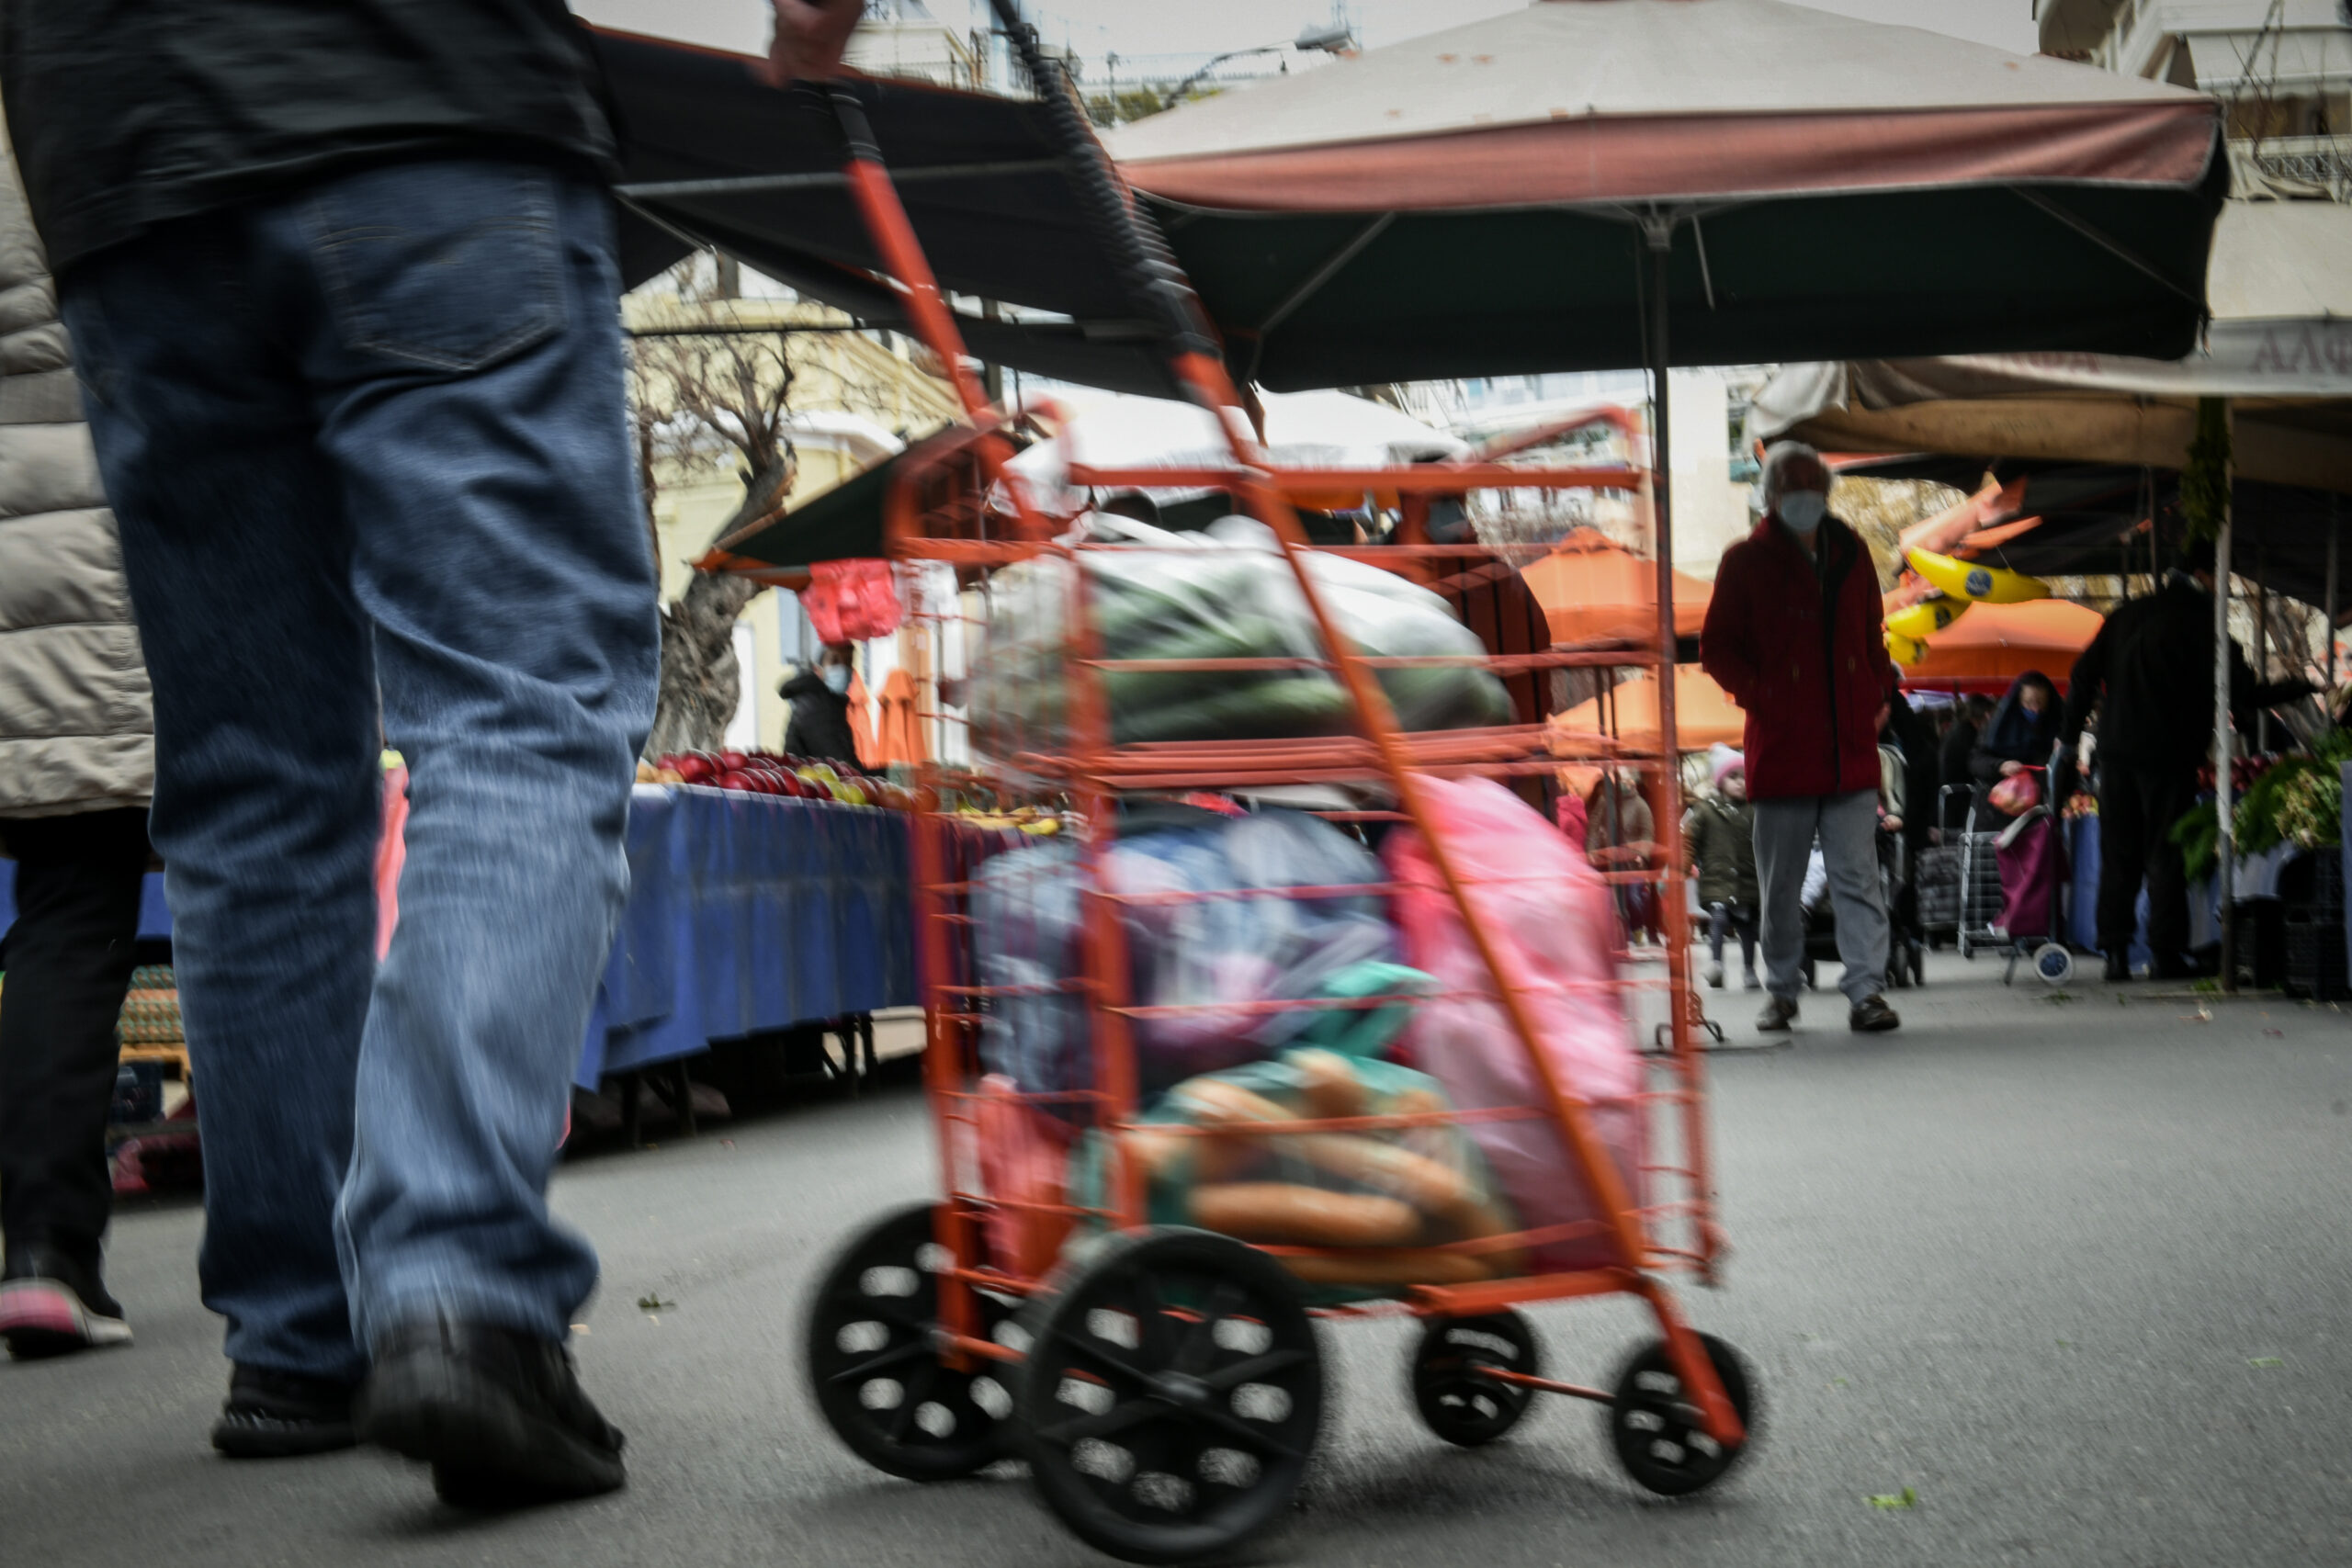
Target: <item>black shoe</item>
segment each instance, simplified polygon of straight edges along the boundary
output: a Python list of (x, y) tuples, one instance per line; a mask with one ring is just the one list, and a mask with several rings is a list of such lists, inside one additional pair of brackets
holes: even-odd
[(469, 1508), (501, 1508), (592, 1495), (624, 1485), (623, 1435), (605, 1420), (580, 1387), (569, 1353), (558, 1343), (481, 1324), (433, 1318), (401, 1325), (378, 1340), (356, 1412), (361, 1438), (432, 1465), (435, 1489), (446, 1502)]
[(1756, 1026), (1759, 1032), (1789, 1032), (1799, 1015), (1799, 1004), (1795, 998), (1776, 996), (1770, 998), (1758, 1016)]
[(352, 1416), (355, 1387), (349, 1383), (236, 1363), (232, 1371), (229, 1394), (209, 1441), (220, 1453), (237, 1459), (294, 1458), (350, 1449), (356, 1443)]
[(26, 1359), (62, 1355), (94, 1347), (130, 1342), (132, 1336), (120, 1306), (104, 1289), (95, 1248), (87, 1258), (49, 1243), (35, 1242), (8, 1248), (0, 1276), (0, 1335), (16, 1359)]
[(2122, 983), (2132, 981), (2132, 974), (2128, 954), (2123, 953), (2109, 953), (2105, 957), (2104, 978), (2108, 983)]
[(1854, 1005), (1849, 1013), (1849, 1028), (1855, 1032), (1876, 1032), (1892, 1031), (1900, 1028), (1900, 1017), (1887, 1003), (1882, 995), (1873, 994)]

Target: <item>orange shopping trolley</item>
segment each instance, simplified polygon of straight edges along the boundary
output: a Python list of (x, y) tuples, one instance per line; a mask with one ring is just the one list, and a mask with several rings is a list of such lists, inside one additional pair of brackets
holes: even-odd
[[(1470, 1446), (1501, 1438), (1542, 1393), (1596, 1403), (1624, 1472), (1655, 1494), (1692, 1494), (1726, 1474), (1752, 1444), (1756, 1391), (1739, 1355), (1688, 1324), (1668, 1280), (1714, 1278), (1723, 1252), (1713, 1200), (1685, 898), (1663, 897), (1663, 974), (1628, 973), (1607, 887), (1680, 874), (1672, 681), (1659, 682), (1657, 734), (1565, 737), (1499, 696), (1503, 678), (1673, 664), (1671, 545), (1657, 520), (1657, 615), (1644, 636), (1498, 655), (1428, 622), (1430, 603), (1515, 569), (1529, 548), (1428, 530), (1432, 500), (1613, 491), (1646, 510), (1647, 466), (1448, 462), (1357, 470), (1272, 466), (1184, 281), (1124, 191), (1060, 77), (1002, 0), (999, 7), (1064, 149), (1064, 164), (1187, 396), (1216, 419), (1227, 453), (1197, 468), (1070, 469), (1073, 487), (1221, 491), (1246, 521), (1185, 539), (1114, 520), (1052, 515), (1008, 472), (1015, 423), (987, 401), (852, 91), (831, 91), (853, 198), (910, 321), (956, 383), (968, 417), (897, 460), (885, 509), (888, 554), (934, 585), (912, 597), (935, 648), (978, 646), (963, 689), (932, 716), (967, 733), (925, 773), (914, 842), (916, 927), (942, 1196), (875, 1220), (843, 1244), (808, 1303), (807, 1369), (822, 1416), (852, 1450), (891, 1475), (934, 1482), (1021, 1456), (1047, 1506), (1090, 1544), (1133, 1562), (1184, 1562), (1223, 1551), (1281, 1517), (1311, 1459), (1326, 1406), (1317, 1321), (1403, 1314), (1423, 1325), (1408, 1369), (1415, 1407), (1436, 1437)], [(1657, 805), (1656, 869), (1593, 870), (1521, 796), (1564, 764), (1573, 759), (1643, 773)], [(1604, 1384), (1552, 1377), (1523, 1307), (1614, 1293), (1639, 1297), (1657, 1327)], [(1399, 520), (1383, 542), (1311, 544), (1296, 500), (1368, 495)], [(1639, 1047), (1628, 1007), (1647, 996), (1663, 1020)]]

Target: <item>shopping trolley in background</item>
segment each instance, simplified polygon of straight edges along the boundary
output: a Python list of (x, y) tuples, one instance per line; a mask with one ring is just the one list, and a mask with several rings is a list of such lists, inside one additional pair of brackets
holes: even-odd
[(1935, 856), (1933, 904), (1939, 918), (1931, 919), (1927, 912), (1927, 886), (1923, 885), (1923, 920), (1939, 939), (1949, 934), (1962, 957), (1972, 958), (1982, 949), (2007, 946), (2007, 937), (1996, 928), (2004, 900), (1995, 847), (1999, 833), (1978, 829), (1977, 790), (1973, 784), (1946, 784), (1939, 794), (1939, 821), (1950, 821), (1949, 805), (1956, 792), (1968, 799), (1960, 830), (1946, 829), (1940, 854)]

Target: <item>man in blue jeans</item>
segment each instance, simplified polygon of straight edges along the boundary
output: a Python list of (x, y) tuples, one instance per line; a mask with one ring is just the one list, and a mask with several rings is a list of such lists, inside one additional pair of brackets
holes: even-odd
[[(158, 9), (118, 0), (0, 0), (0, 80), (33, 208), (52, 254), (153, 682), (157, 764), (151, 835), (167, 862), (177, 968), (208, 1153), (204, 1299), (227, 1318), (232, 1393), (212, 1440), (230, 1455), (287, 1455), (371, 1440), (427, 1462), (445, 1499), (492, 1506), (620, 1486), (622, 1440), (581, 1391), (563, 1344), (597, 1273), (590, 1246), (551, 1218), (544, 1194), (564, 1123), (568, 1081), (628, 882), (621, 841), (634, 760), (651, 719), (658, 649), (655, 584), (627, 439), (612, 213), (602, 184), (615, 159), (591, 56), (557, 0), (187, 0)], [(384, 744), (408, 759), (411, 805), (397, 934), (379, 970), (371, 886)]]

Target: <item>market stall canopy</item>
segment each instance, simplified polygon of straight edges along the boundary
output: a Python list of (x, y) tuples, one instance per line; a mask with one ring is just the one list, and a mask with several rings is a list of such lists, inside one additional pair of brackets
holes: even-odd
[(1125, 176), (1149, 199), (1244, 374), (1278, 388), (1640, 365), (1642, 223), (1673, 219), (1669, 278), (1676, 365), (1823, 358), (1825, 344), (1907, 344), (1906, 355), (1999, 348), (2179, 355), (2191, 348), (2203, 305), (2207, 236), (2228, 179), (2215, 101), (2164, 85), (1769, 0), (1541, 0), (1526, 8), (1202, 101), (1123, 127), (1107, 139)]
[[(1671, 220), (1672, 359), (1681, 365), (2033, 348), (2176, 356), (2189, 350), (2203, 301), (2206, 235), (2227, 177), (2213, 101), (2160, 85), (1765, 0), (1544, 0), (1525, 10), (1207, 99), (1124, 128), (1108, 140), (1193, 281), (1242, 378), (1283, 389), (1641, 364), (1642, 222)], [(1035, 104), (918, 84), (850, 76), (943, 288), (1018, 308), (1018, 321), (958, 312), (967, 346), (981, 358), (1075, 381), (1166, 396), (1173, 390), (1119, 275), (1085, 220)], [(703, 243), (872, 325), (902, 327), (904, 312), (846, 196), (830, 118), (760, 80), (752, 58), (603, 30), (597, 49), (628, 141), (624, 270), (634, 282)], [(1892, 237), (1928, 234), (1938, 243), (1886, 265)]]
[(2207, 285), (2214, 319), (2198, 349), (2178, 360), (2158, 361), (2095, 354), (2026, 354), (1790, 365), (1756, 396), (1749, 431), (1763, 441), (1792, 436), (1825, 448), (1850, 452), (1923, 452), (2182, 468), (2199, 396), (2229, 398), (2234, 410), (2234, 470), (2248, 479), (2352, 492), (2352, 208), (2328, 202), (2228, 202), (2214, 231)]
[[(1677, 751), (1700, 751), (1714, 744), (1741, 745), (1745, 732), (1745, 715), (1715, 682), (1694, 665), (1682, 665), (1676, 668)], [(1617, 685), (1607, 696), (1614, 708), (1616, 740), (1637, 749), (1655, 749), (1659, 741), (1658, 689), (1656, 672), (1645, 672)], [(1547, 721), (1549, 747), (1554, 755), (1564, 757), (1600, 756), (1605, 736), (1603, 699), (1597, 697), (1555, 716)]]
[[(624, 286), (634, 287), (701, 245), (711, 245), (808, 297), (835, 305), (865, 324), (904, 331), (910, 326), (898, 292), (878, 275), (882, 261), (848, 197), (840, 139), (830, 115), (812, 93), (771, 87), (753, 57), (604, 28), (589, 29), (625, 141), (620, 243)], [(983, 358), (1091, 384), (1170, 396), (1175, 389), (1069, 186), (1038, 106), (1025, 99), (960, 91), (923, 82), (849, 75), (840, 82), (863, 107), (910, 217), (944, 289), (1068, 317), (1059, 321), (1011, 321), (962, 312), (960, 325), (970, 351)]]
[[(1574, 644), (1623, 641), (1653, 646), (1657, 639), (1657, 563), (1597, 536), (1574, 537), (1555, 551), (1524, 566), (1521, 574), (1546, 615), (1554, 643)], [(1673, 575), (1675, 631), (1679, 639), (1699, 636), (1712, 594), (1712, 584), (1678, 570)]]
[[(1227, 440), (1214, 416), (1193, 404), (1161, 399), (1115, 396), (1081, 407), (1052, 438), (1029, 447), (1010, 467), (1031, 481), (1041, 506), (1065, 515), (1082, 507), (1086, 497), (1069, 487), (1067, 477), (1073, 463), (1104, 469), (1170, 467), (1223, 468), (1230, 461)], [(1466, 457), (1468, 444), (1376, 400), (1334, 390), (1263, 395), (1264, 443), (1270, 460), (1280, 466), (1358, 468)], [(1362, 491), (1301, 498), (1301, 503), (1325, 510), (1363, 505)], [(1178, 487), (1148, 491), (1164, 504), (1207, 492)], [(1394, 495), (1380, 498), (1384, 504), (1395, 505)]]
[(2046, 599), (2009, 604), (1976, 604), (1959, 620), (1929, 638), (1927, 657), (1918, 664), (1900, 668), (1904, 685), (1928, 689), (2000, 693), (2021, 673), (2039, 669), (2064, 690), (2073, 663), (2096, 635), (2105, 617), (2085, 606), (2063, 600)]

